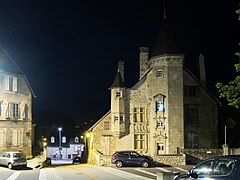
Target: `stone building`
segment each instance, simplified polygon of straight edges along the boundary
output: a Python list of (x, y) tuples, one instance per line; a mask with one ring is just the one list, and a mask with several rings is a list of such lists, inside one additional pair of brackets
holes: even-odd
[(199, 79), (190, 72), (184, 65), (184, 56), (178, 49), (165, 17), (162, 22), (161, 28), (151, 55), (146, 47), (141, 47), (139, 57), (139, 81), (132, 87), (128, 88), (124, 86), (124, 62), (120, 61), (115, 79), (110, 87), (111, 95), (111, 109), (87, 131), (92, 135), (87, 139), (89, 148), (89, 162), (97, 164), (106, 164), (110, 163), (110, 156), (117, 150), (124, 150), (128, 149), (135, 150), (141, 153), (156, 157), (166, 155), (173, 155), (170, 159), (175, 155), (179, 155), (177, 162), (184, 164), (184, 156), (180, 155), (183, 149), (197, 149), (218, 148), (218, 107), (220, 103), (205, 86), (206, 76), (205, 78), (204, 59), (203, 55), (199, 56), (200, 77)]
[(11, 58), (1, 46), (0, 48), (0, 152), (5, 151), (21, 151), (28, 155), (32, 155), (33, 132), (32, 115), (32, 99), (35, 95), (29, 84), (27, 79), (23, 72), (21, 71)]

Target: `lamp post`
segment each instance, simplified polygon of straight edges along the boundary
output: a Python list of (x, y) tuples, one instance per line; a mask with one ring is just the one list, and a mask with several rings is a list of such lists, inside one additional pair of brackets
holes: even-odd
[(60, 127), (58, 128), (59, 136), (59, 159), (61, 159), (62, 158), (61, 153), (62, 148), (61, 147), (61, 134), (62, 128)]

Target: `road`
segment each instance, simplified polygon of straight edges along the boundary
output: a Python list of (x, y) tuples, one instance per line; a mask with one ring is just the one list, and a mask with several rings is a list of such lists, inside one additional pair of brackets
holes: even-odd
[(189, 169), (189, 166), (167, 167), (151, 167), (147, 168), (137, 167), (129, 167), (117, 168), (113, 166), (109, 167), (100, 167), (87, 164), (77, 164), (73, 165), (66, 165), (50, 166), (46, 168), (38, 169), (26, 168), (28, 169), (18, 169), (10, 170), (4, 167), (0, 167), (0, 180), (80, 180), (78, 179), (85, 180), (130, 180), (128, 179), (135, 180), (150, 180), (157, 179), (157, 172), (183, 172)]

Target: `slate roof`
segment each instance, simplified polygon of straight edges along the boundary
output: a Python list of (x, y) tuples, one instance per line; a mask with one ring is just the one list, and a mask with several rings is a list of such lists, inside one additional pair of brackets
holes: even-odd
[(35, 98), (36, 96), (33, 91), (25, 75), (15, 63), (12, 59), (0, 44), (0, 72), (5, 72), (13, 74), (17, 74), (18, 75), (23, 76), (23, 77), (25, 80), (29, 88), (32, 93), (32, 94)]
[(124, 86), (124, 84), (120, 71), (118, 70), (114, 80), (111, 86), (110, 85), (110, 89), (113, 88), (125, 87)]
[(174, 38), (172, 30), (170, 26), (169, 22), (168, 22), (166, 17), (164, 17), (161, 25), (160, 30), (155, 42), (155, 45), (152, 52), (151, 57), (156, 56), (162, 55), (165, 54), (181, 54), (181, 52), (178, 48)]
[(13, 73), (16, 74), (20, 75), (24, 75), (23, 73), (14, 62), (4, 49), (0, 46), (0, 71)]

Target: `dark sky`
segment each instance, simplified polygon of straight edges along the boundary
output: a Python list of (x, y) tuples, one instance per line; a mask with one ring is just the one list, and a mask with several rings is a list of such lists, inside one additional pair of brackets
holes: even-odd
[[(125, 79), (127, 87), (133, 86), (138, 80), (138, 61), (139, 47), (146, 46), (152, 48), (163, 18), (163, 0), (123, 0), (119, 1), (77, 0), (51, 0), (45, 1), (21, 0), (0, 0), (0, 43), (20, 68), (26, 75), (37, 97), (33, 99), (33, 118), (37, 119), (39, 113), (45, 111), (54, 111), (59, 112), (79, 121), (97, 120), (110, 109), (110, 93), (108, 89), (114, 79), (117, 69), (117, 63), (120, 59), (125, 61)], [(207, 0), (196, 1), (190, 0), (165, 0), (167, 20), (171, 23), (178, 45), (185, 56), (186, 65), (195, 72), (195, 64), (197, 56), (202, 52), (205, 57), (207, 78), (209, 89), (214, 89), (214, 84), (227, 81), (233, 79), (235, 70), (233, 66), (239, 59), (233, 54), (238, 51), (240, 23), (235, 12), (239, 7), (237, 1), (220, 0), (215, 2)]]

